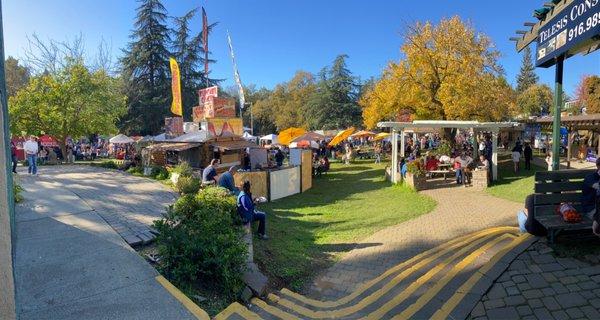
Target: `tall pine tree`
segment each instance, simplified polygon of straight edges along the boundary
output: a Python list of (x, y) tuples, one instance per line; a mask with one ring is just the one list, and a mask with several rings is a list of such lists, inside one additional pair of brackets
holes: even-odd
[(523, 52), (522, 64), (519, 73), (517, 77), (517, 93), (522, 93), (530, 87), (538, 82), (539, 78), (535, 72), (535, 67), (532, 61), (532, 53), (530, 48), (526, 47)]
[(362, 112), (357, 102), (359, 87), (355, 78), (347, 67), (346, 63), (347, 55), (339, 55), (334, 61), (331, 67), (322, 70), (319, 75), (319, 81), (316, 92), (314, 93), (309, 101), (307, 113), (310, 127), (314, 129), (342, 129), (347, 127), (360, 125), (362, 121)]
[[(189, 11), (185, 16), (174, 18), (174, 24), (172, 49), (173, 55), (178, 62), (180, 70), (181, 78), (182, 97), (184, 118), (187, 120), (191, 120), (192, 107), (198, 105), (199, 101), (197, 90), (203, 87), (217, 85), (221, 80), (209, 78), (204, 72), (204, 49), (202, 41), (203, 38), (202, 31), (197, 35), (193, 36), (189, 27), (191, 19), (196, 15), (197, 9)], [(208, 29), (209, 35), (217, 23), (209, 24)], [(209, 59), (209, 63), (213, 63), (217, 61)]]
[(160, 0), (138, 0), (139, 5), (132, 35), (130, 37), (131, 41), (124, 51), (124, 56), (121, 60), (123, 78), (125, 83), (125, 93), (128, 98), (128, 114), (122, 118), (120, 126), (122, 130), (130, 134), (157, 134), (162, 128), (165, 116), (169, 114), (171, 97), (170, 88), (170, 77), (169, 58), (170, 54), (168, 48), (170, 41), (169, 29), (166, 24), (167, 12)]

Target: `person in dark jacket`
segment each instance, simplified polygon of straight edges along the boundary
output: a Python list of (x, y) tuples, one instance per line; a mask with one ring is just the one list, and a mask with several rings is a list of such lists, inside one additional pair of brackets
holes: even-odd
[(277, 166), (278, 167), (282, 167), (285, 156), (281, 150), (282, 149), (278, 149), (275, 155), (275, 159)]
[(521, 232), (527, 232), (533, 235), (542, 237), (547, 235), (547, 231), (545, 227), (535, 219), (533, 215), (534, 205), (534, 196), (535, 195), (531, 194), (526, 197), (525, 204), (525, 208), (518, 213), (517, 216), (519, 227)]
[(531, 168), (531, 162), (533, 154), (532, 148), (531, 148), (529, 143), (526, 143), (523, 151), (525, 160), (525, 166), (526, 170), (530, 170)]
[(259, 221), (258, 232), (258, 238), (265, 240), (269, 238), (266, 234), (266, 213), (256, 210), (253, 198), (252, 198), (250, 181), (244, 181), (242, 186), (242, 190), (238, 196), (237, 200), (237, 204), (238, 212), (244, 224), (249, 224), (255, 221)]
[(12, 140), (11, 142), (11, 153), (12, 167), (12, 171), (13, 173), (17, 173), (16, 169), (18, 160), (17, 157), (17, 149), (16, 145)]
[(600, 213), (597, 208), (600, 197), (600, 157), (596, 161), (596, 167), (597, 171), (586, 176), (583, 182), (583, 186), (582, 193), (581, 202), (584, 213), (587, 217), (593, 220), (593, 224), (592, 229), (594, 233), (598, 236), (600, 236)]

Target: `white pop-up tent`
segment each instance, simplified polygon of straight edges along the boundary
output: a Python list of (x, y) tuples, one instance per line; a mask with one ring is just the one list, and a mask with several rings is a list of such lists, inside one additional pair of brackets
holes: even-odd
[(261, 141), (261, 145), (262, 143), (269, 144), (277, 144), (279, 143), (278, 138), (278, 136), (274, 134), (270, 134), (264, 136), (259, 139)]
[(116, 136), (108, 140), (112, 144), (126, 144), (133, 143), (134, 141), (133, 139), (123, 134), (120, 134)]
[(205, 130), (200, 130), (196, 131), (193, 131), (186, 134), (180, 136), (169, 141), (178, 142), (193, 142), (202, 143), (207, 141), (213, 137), (213, 136), (209, 131)]
[(257, 137), (250, 134), (251, 133), (245, 132), (244, 132), (242, 136), (243, 139), (256, 142), (256, 139)]

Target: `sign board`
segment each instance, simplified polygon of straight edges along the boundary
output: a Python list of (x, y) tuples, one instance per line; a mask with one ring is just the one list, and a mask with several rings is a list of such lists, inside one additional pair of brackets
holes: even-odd
[(180, 136), (184, 134), (183, 127), (183, 118), (181, 117), (167, 117), (169, 118), (165, 118), (165, 137), (168, 139), (172, 139)]
[(577, 53), (595, 41), (592, 38), (600, 34), (600, 0), (576, 0), (562, 9), (560, 13), (542, 27), (539, 31), (537, 42), (536, 67), (549, 67), (555, 64), (555, 58), (559, 57), (563, 55), (567, 58)]
[(215, 97), (209, 97), (204, 103), (199, 106), (193, 108), (193, 116), (194, 122), (199, 122), (205, 119), (210, 118), (227, 118), (236, 116), (235, 107), (235, 100), (231, 99)]
[(212, 134), (217, 137), (220, 136), (227, 135), (227, 133), (239, 136), (243, 134), (242, 118), (208, 118), (201, 122), (201, 129), (209, 131)]
[(216, 86), (212, 86), (214, 87), (210, 87), (203, 89), (198, 90), (199, 96), (200, 105), (204, 104), (209, 98), (218, 96), (218, 87)]

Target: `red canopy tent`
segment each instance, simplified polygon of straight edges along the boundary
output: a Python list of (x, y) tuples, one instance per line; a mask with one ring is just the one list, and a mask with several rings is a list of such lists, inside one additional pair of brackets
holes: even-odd
[(54, 138), (48, 135), (41, 135), (38, 140), (43, 147), (58, 147), (58, 141)]

